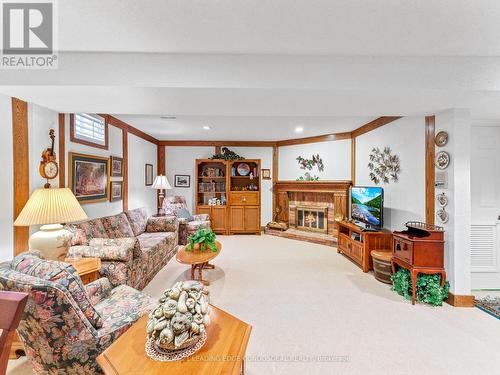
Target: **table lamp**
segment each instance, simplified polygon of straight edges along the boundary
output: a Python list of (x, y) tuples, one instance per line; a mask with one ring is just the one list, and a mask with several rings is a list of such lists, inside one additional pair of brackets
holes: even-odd
[(165, 189), (172, 189), (172, 188), (168, 181), (166, 176), (162, 175), (157, 175), (153, 183), (152, 188), (155, 189), (159, 190), (159, 194), (158, 196), (159, 200), (158, 213), (160, 215), (162, 215), (163, 208), (162, 208), (165, 195), (163, 191)]
[(87, 216), (74, 195), (69, 188), (41, 188), (35, 190), (13, 224), (19, 226), (42, 225), (39, 231), (32, 234), (29, 240), (29, 250), (39, 250), (45, 259), (60, 260), (64, 258), (70, 245), (71, 239), (73, 235), (69, 230), (65, 229), (61, 223), (69, 223), (87, 219)]

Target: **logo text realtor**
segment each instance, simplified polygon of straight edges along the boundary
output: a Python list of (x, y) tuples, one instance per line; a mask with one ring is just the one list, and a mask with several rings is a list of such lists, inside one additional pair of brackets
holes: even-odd
[(2, 46), (1, 67), (8, 69), (52, 69), (57, 67), (57, 56), (54, 52), (54, 3), (50, 1), (28, 2), (16, 2), (2, 1)]

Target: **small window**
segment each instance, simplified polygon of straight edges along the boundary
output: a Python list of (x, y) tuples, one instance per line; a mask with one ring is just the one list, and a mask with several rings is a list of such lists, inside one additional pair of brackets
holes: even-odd
[(72, 142), (79, 143), (98, 148), (108, 149), (108, 130), (106, 121), (104, 117), (93, 114), (79, 113), (70, 115), (70, 138)]

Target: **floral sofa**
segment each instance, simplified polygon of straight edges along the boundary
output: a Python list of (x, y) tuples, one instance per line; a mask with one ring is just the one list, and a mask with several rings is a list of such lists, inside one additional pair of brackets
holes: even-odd
[(142, 290), (158, 272), (176, 254), (178, 242), (178, 222), (174, 216), (148, 217), (145, 208), (139, 208), (108, 217), (99, 218), (67, 226), (74, 234), (68, 256), (101, 257), (101, 276), (107, 277), (113, 286), (124, 284), (131, 286), (136, 289)]
[[(179, 245), (186, 245), (188, 236), (196, 232), (198, 228), (202, 227), (211, 228), (211, 223), (208, 214), (199, 214), (197, 215), (192, 215), (193, 219), (192, 221), (188, 221), (187, 219), (183, 218), (178, 218), (179, 224)], [(177, 216), (177, 209), (187, 209), (186, 199), (182, 196), (167, 196), (163, 201), (163, 208), (165, 211), (166, 215), (173, 216)]]
[(98, 374), (103, 372), (96, 362), (96, 357), (133, 324), (138, 319), (154, 307), (155, 301), (150, 297), (126, 285), (121, 285), (113, 288), (108, 279), (102, 278), (84, 286), (75, 269), (67, 263), (41, 259), (35, 250), (18, 255), (10, 262), (0, 263), (0, 290), (18, 291), (28, 293), (29, 297), (23, 316), (17, 331), (25, 346), (26, 352), (35, 372), (39, 374)]

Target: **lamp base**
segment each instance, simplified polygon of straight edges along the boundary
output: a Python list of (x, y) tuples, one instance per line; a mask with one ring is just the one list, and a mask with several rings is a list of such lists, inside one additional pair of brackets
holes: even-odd
[(39, 250), (45, 259), (56, 260), (63, 260), (68, 252), (73, 234), (62, 226), (61, 224), (52, 224), (48, 225), (43, 225), (38, 232), (33, 233), (29, 240), (29, 250)]

